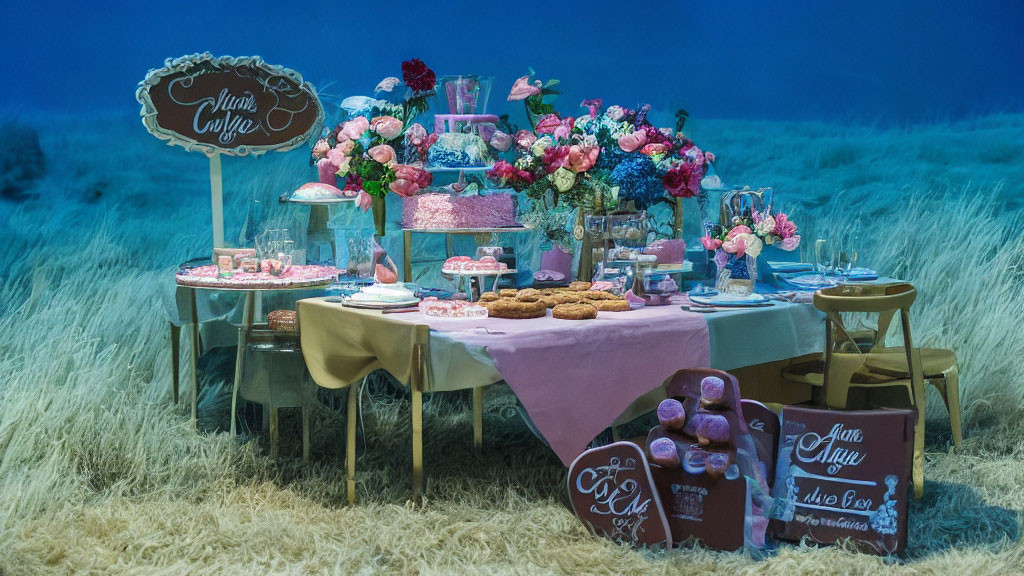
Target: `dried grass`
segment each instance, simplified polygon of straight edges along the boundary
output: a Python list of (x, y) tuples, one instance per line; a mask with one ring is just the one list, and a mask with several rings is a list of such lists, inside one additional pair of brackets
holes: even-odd
[[(589, 536), (564, 505), (563, 468), (507, 409), (509, 397), (492, 393), (487, 404), (485, 455), (472, 454), (468, 399), (459, 393), (431, 398), (426, 409), (427, 495), (422, 509), (409, 505), (408, 398), (382, 384), (365, 401), (369, 447), (359, 461), (359, 505), (346, 506), (342, 416), (326, 407), (315, 416), (313, 463), (307, 467), (288, 455), (297, 453), (295, 415), (284, 420), (282, 460), (270, 461), (259, 440), (239, 443), (226, 435), (225, 382), (230, 375), (230, 354), (210, 355), (201, 399), (204, 433), (192, 433), (183, 408), (170, 405), (166, 324), (157, 292), (175, 263), (201, 253), (208, 237), (203, 159), (160, 146), (128, 120), (63, 124), (59, 143), (50, 129), (43, 147), (97, 151), (68, 158), (62, 171), (39, 184), (40, 199), (0, 207), (5, 230), (0, 259), (9, 265), (0, 284), (0, 574), (226, 574), (235, 573), (714, 574), (1019, 573), (1024, 560), (1019, 534), (1024, 495), (1024, 411), (1020, 407), (1024, 366), (1021, 213), (1013, 204), (1020, 191), (1019, 149), (1004, 143), (1022, 141), (1024, 118), (995, 116), (964, 124), (898, 132), (801, 124), (704, 123), (694, 136), (724, 159), (721, 167), (731, 183), (773, 183), (812, 236), (814, 223), (860, 221), (862, 261), (916, 282), (922, 292), (913, 314), (918, 343), (955, 347), (961, 359), (966, 441), (960, 450), (948, 447), (948, 424), (931, 391), (926, 498), (912, 506), (910, 552), (906, 563), (894, 564), (841, 547), (817, 549), (786, 545), (765, 560), (688, 548), (668, 553), (630, 550)], [(229, 221), (240, 222), (250, 193), (267, 199), (303, 178), (301, 154), (226, 162)], [(108, 183), (101, 201), (87, 201), (89, 186), (99, 178)], [(938, 165), (932, 158), (949, 153), (941, 142), (961, 142), (965, 148)], [(104, 137), (124, 144), (104, 152)]]

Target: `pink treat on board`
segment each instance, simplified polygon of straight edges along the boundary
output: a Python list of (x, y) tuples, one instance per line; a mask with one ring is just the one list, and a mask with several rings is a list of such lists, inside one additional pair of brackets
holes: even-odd
[(472, 196), (459, 196), (441, 193), (428, 193), (415, 195), (403, 199), (402, 221), (405, 228), (420, 229), (452, 229), (518, 227), (519, 225), (515, 218), (516, 207), (512, 194), (495, 194)]
[(646, 301), (642, 298), (634, 294), (632, 290), (626, 292), (624, 297), (627, 303), (629, 303), (631, 309), (636, 309), (644, 307), (646, 305)]
[(723, 416), (718, 414), (705, 414), (701, 419), (696, 431), (700, 445), (705, 446), (711, 444), (723, 444), (729, 442), (730, 436), (730, 426), (727, 419)]
[(701, 393), (702, 401), (707, 405), (719, 405), (723, 402), (725, 393), (725, 384), (723, 380), (715, 376), (707, 376), (701, 382)]
[(649, 448), (652, 462), (665, 467), (679, 467), (681, 463), (677, 448), (674, 442), (668, 438), (657, 438), (650, 443)]
[(661, 402), (657, 409), (657, 415), (661, 425), (670, 430), (681, 430), (684, 426), (686, 422), (686, 414), (683, 404), (677, 400), (673, 399), (666, 399)]

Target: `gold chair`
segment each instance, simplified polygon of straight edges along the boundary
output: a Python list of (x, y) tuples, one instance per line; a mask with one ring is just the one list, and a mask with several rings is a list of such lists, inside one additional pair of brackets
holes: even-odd
[[(915, 499), (923, 496), (923, 452), (925, 419), (924, 380), (921, 362), (922, 353), (913, 347), (909, 311), (918, 293), (911, 284), (897, 283), (893, 284), (853, 284), (820, 290), (814, 294), (814, 306), (826, 313), (825, 347), (824, 363), (818, 362), (788, 367), (783, 376), (788, 380), (824, 387), (825, 405), (834, 409), (846, 409), (850, 388), (882, 388), (901, 387), (907, 390), (910, 402), (918, 412), (914, 443), (914, 477)], [(881, 349), (876, 353), (874, 347), (866, 351), (858, 343), (858, 339), (846, 327), (842, 317), (843, 313), (877, 313), (879, 318), (876, 341), (883, 342), (895, 313), (899, 311), (904, 345), (900, 348)]]

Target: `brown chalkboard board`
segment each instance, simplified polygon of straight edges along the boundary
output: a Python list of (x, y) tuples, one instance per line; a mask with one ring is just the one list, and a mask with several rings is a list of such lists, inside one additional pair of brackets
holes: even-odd
[(267, 64), (260, 57), (214, 57), (207, 53), (168, 60), (163, 68), (151, 70), (135, 94), (142, 105), (141, 113), (145, 127), (157, 137), (190, 150), (199, 150), (209, 155), (220, 153), (239, 156), (295, 148), (319, 133), (323, 124), (324, 114), (314, 86), (306, 81), (295, 71)]
[(805, 537), (814, 542), (831, 543), (850, 537), (865, 550), (884, 555), (902, 553), (906, 545), (908, 492), (911, 482), (911, 461), (916, 413), (910, 410), (839, 411), (786, 407), (782, 414), (782, 431), (774, 490), (776, 496), (788, 499), (793, 507), (792, 520), (779, 525), (778, 536), (783, 539), (798, 541)]

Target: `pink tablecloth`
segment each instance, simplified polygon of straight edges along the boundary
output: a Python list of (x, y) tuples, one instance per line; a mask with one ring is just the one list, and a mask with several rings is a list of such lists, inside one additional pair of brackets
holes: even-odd
[(710, 346), (708, 326), (705, 315), (683, 311), (674, 305), (618, 313), (602, 312), (597, 319), (585, 321), (558, 320), (551, 317), (529, 320), (510, 320), (490, 318), (479, 320), (449, 320), (402, 313), (403, 320), (428, 324), (431, 329), (471, 346), (485, 347), (502, 377), (517, 395), (536, 426), (566, 466), (604, 429), (636, 399), (655, 388), (679, 369), (710, 366)]

